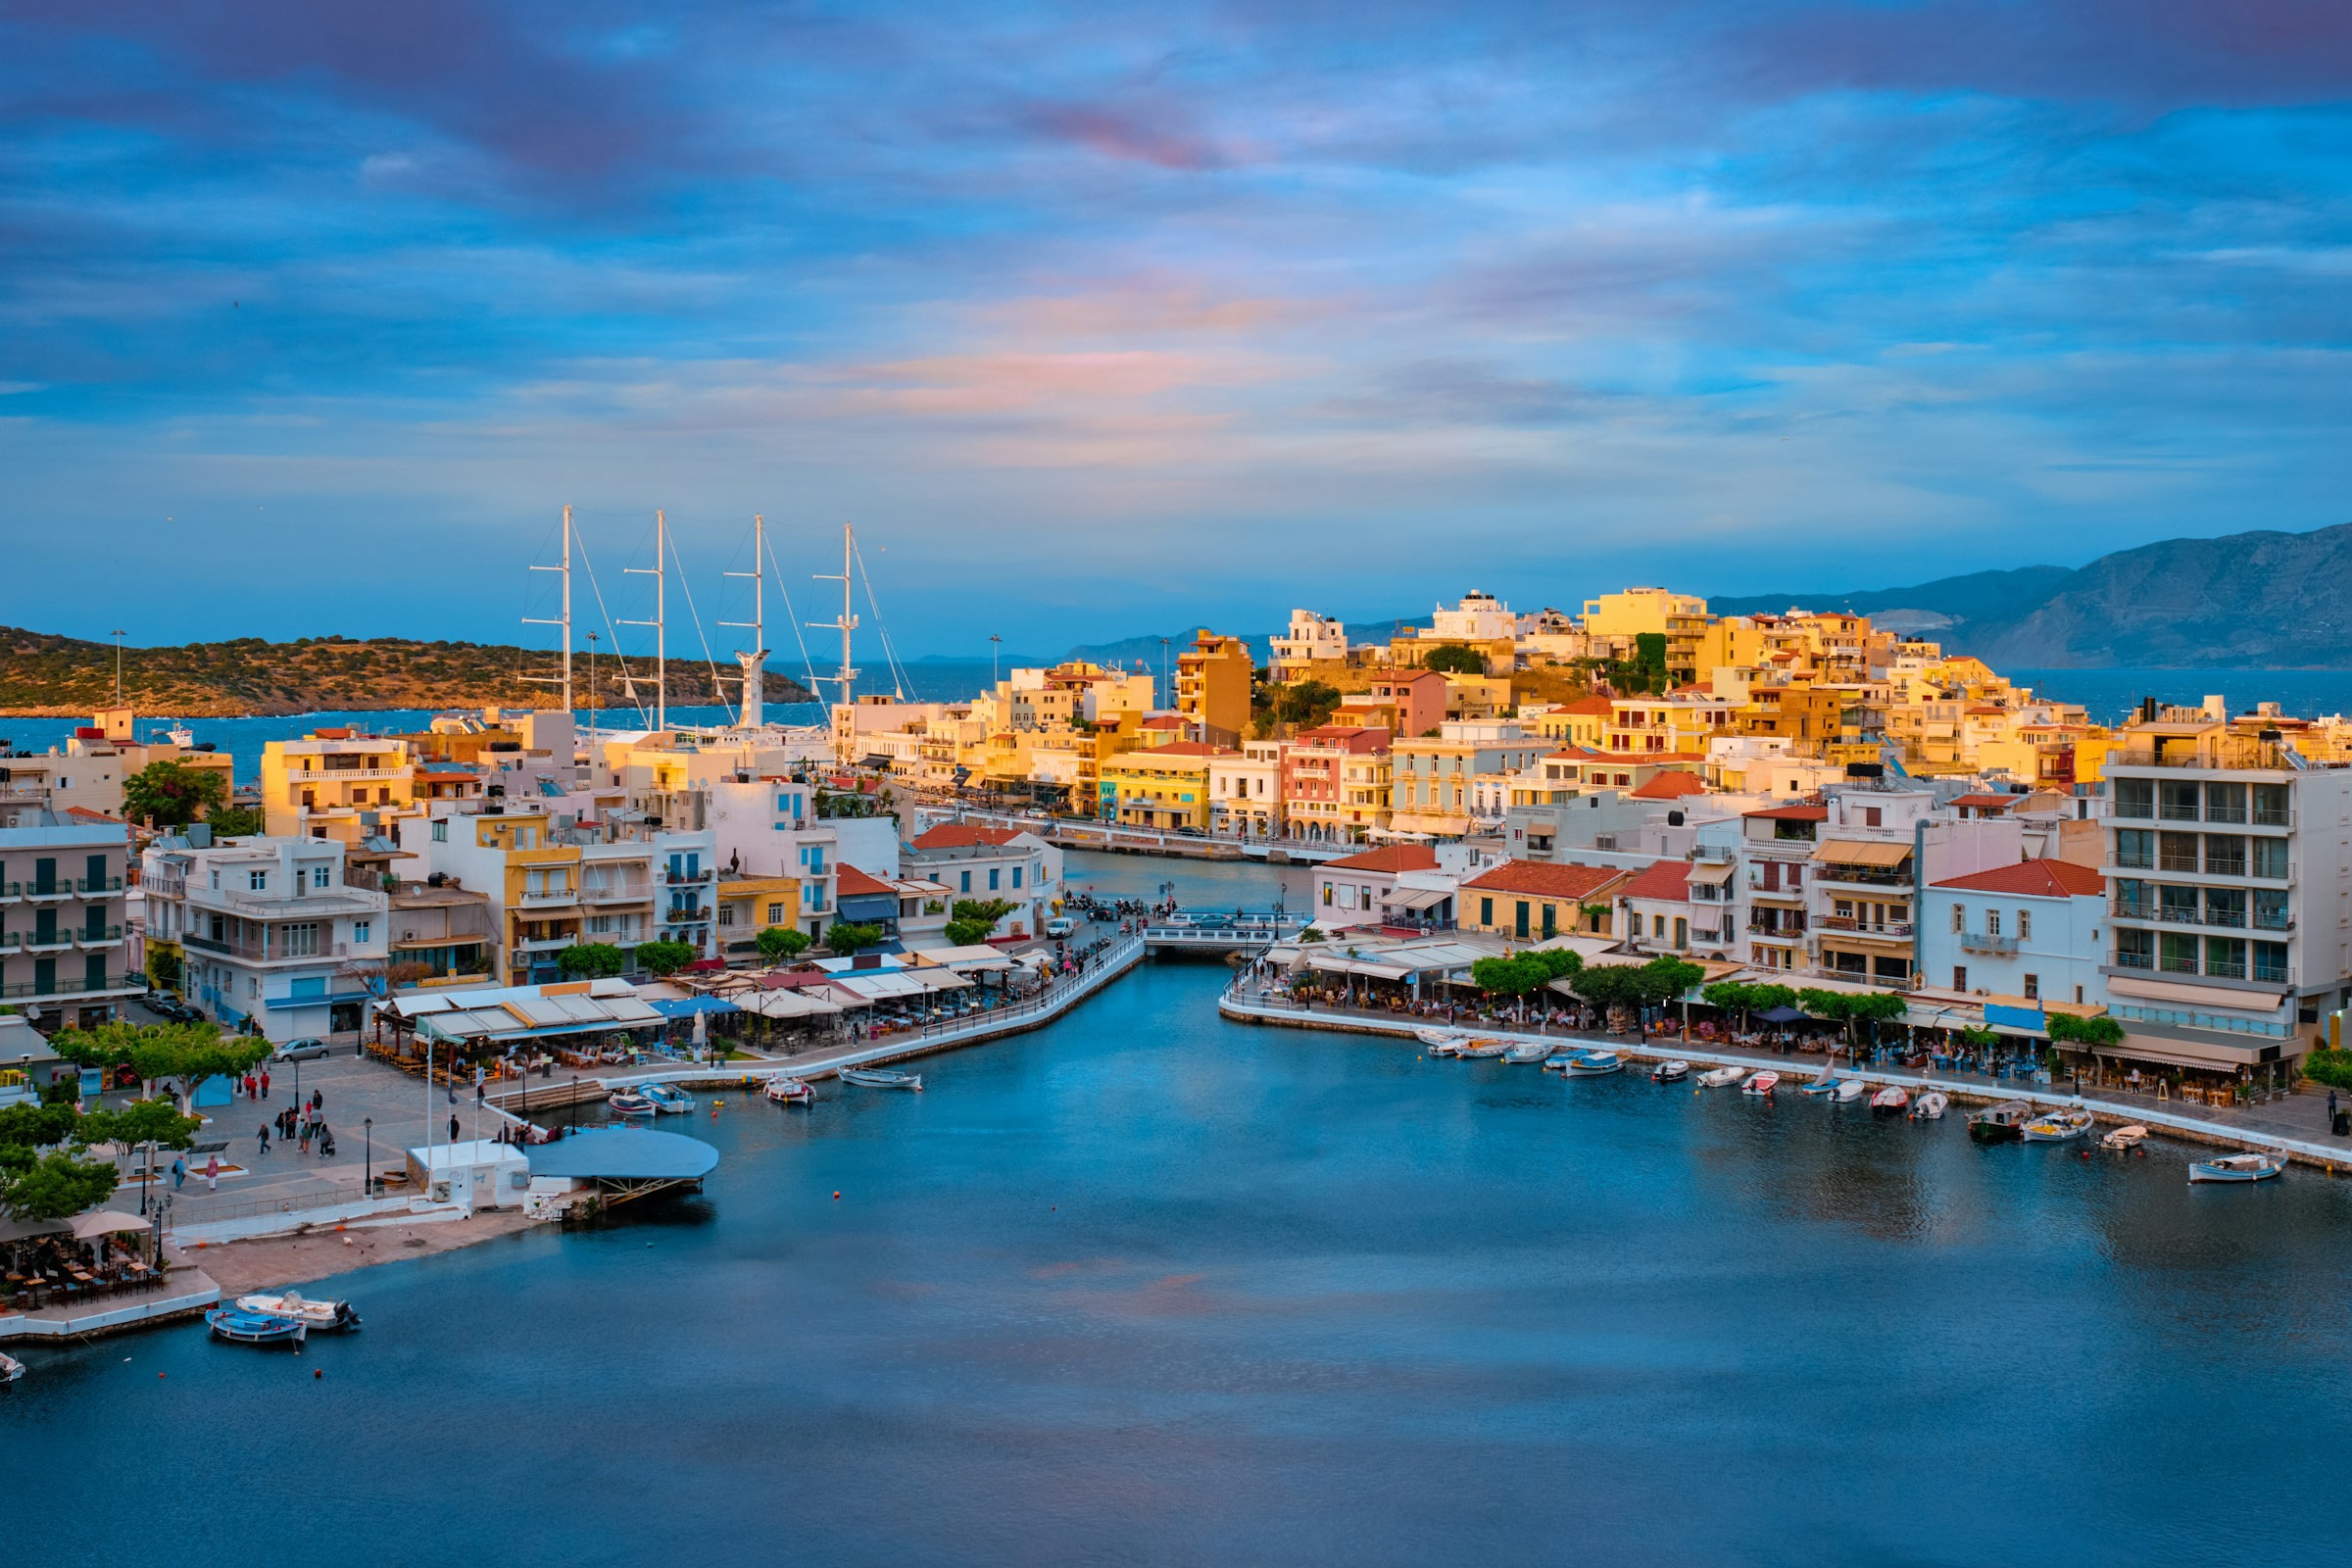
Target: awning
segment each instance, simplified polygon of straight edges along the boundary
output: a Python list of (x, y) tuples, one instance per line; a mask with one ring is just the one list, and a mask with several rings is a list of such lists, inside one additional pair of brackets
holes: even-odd
[(1714, 862), (1708, 861), (1698, 861), (1691, 864), (1689, 874), (1689, 881), (1708, 885), (1716, 885), (1729, 882), (1737, 871), (1737, 861)]
[(1377, 902), (1383, 907), (1416, 910), (1430, 908), (1444, 903), (1454, 896), (1450, 890), (1397, 887), (1380, 895)]
[(2113, 995), (2191, 1005), (2201, 1008), (2234, 1010), (2260, 1015), (2276, 1012), (2284, 999), (2284, 993), (2244, 992), (2112, 975), (2108, 978), (2108, 989)]
[(2095, 1055), (2127, 1061), (2147, 1061), (2210, 1071), (2232, 1071), (2241, 1066), (2261, 1065), (2263, 1049), (2277, 1049), (2279, 1059), (2300, 1054), (2299, 1042), (2292, 1039), (2273, 1040), (2244, 1047), (2234, 1047), (2167, 1039), (2153, 1042), (2149, 1036), (2128, 1036), (2119, 1045), (2093, 1047)]
[(969, 979), (939, 967), (929, 967), (906, 972), (906, 977), (928, 991), (943, 992), (970, 988), (976, 983)]
[(73, 1234), (78, 1239), (89, 1240), (102, 1235), (142, 1231), (150, 1229), (150, 1221), (126, 1212), (107, 1209), (98, 1209), (75, 1216), (72, 1222)]
[(998, 949), (984, 945), (928, 947), (908, 947), (906, 956), (924, 965), (937, 965), (969, 971), (1003, 970), (1011, 967), (1013, 961)]
[(806, 992), (778, 990), (760, 992), (740, 998), (737, 1004), (744, 1010), (771, 1019), (839, 1014), (844, 1009), (840, 1004)]
[(1911, 858), (1912, 845), (1898, 842), (1869, 842), (1831, 840), (1817, 846), (1813, 858), (1818, 861), (1871, 867), (1891, 868)]
[(699, 1013), (723, 1014), (742, 1010), (735, 1002), (719, 998), (707, 996), (673, 1001), (656, 1001), (650, 1004), (654, 1010), (665, 1018), (687, 1017)]

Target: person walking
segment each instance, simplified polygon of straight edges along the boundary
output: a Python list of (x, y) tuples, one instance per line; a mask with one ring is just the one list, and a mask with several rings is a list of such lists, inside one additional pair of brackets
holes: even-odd
[(209, 1192), (217, 1192), (217, 1187), (219, 1172), (219, 1156), (215, 1154), (209, 1155), (205, 1173)]
[(453, 1144), (459, 1141), (460, 1129), (460, 1118), (453, 1113), (449, 1119), (449, 1142)]
[(2331, 1086), (2328, 1092), (2327, 1104), (2328, 1126), (2331, 1134), (2335, 1125), (2335, 1121), (2338, 1111), (2338, 1102), (2336, 1090)]
[(262, 1071), (259, 1078), (261, 1097), (265, 1101), (269, 1099), (270, 1083), (270, 1075), (266, 1067)]
[(311, 1122), (306, 1118), (298, 1125), (298, 1152), (307, 1154), (311, 1136)]
[(186, 1169), (184, 1158), (175, 1157), (171, 1168), (174, 1191), (183, 1188)]
[(322, 1109), (323, 1103), (323, 1091), (315, 1089), (310, 1102), (312, 1111), (316, 1113)]
[(263, 1123), (259, 1129), (259, 1155), (267, 1156), (270, 1152), (270, 1130), (268, 1123)]

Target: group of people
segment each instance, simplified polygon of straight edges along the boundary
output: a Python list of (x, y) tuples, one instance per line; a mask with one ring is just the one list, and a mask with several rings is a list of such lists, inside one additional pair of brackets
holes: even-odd
[(332, 1157), (335, 1152), (333, 1135), (322, 1115), (323, 1093), (315, 1089), (308, 1101), (300, 1104), (286, 1106), (258, 1130), (259, 1153), (265, 1156), (270, 1153), (272, 1136), (280, 1143), (296, 1142), (301, 1152), (308, 1154), (315, 1141), (320, 1158)]

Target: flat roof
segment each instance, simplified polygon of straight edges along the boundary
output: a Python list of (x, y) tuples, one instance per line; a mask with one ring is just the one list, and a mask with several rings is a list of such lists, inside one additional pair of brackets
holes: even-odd
[(533, 1175), (554, 1178), (630, 1180), (689, 1180), (704, 1177), (718, 1163), (718, 1151), (697, 1139), (642, 1128), (595, 1128), (525, 1150)]

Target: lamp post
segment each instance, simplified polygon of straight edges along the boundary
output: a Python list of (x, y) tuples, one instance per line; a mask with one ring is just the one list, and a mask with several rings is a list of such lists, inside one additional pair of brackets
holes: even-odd
[(363, 1191), (364, 1197), (372, 1197), (371, 1143), (372, 1117), (364, 1117), (365, 1150), (364, 1162), (364, 1182)]

